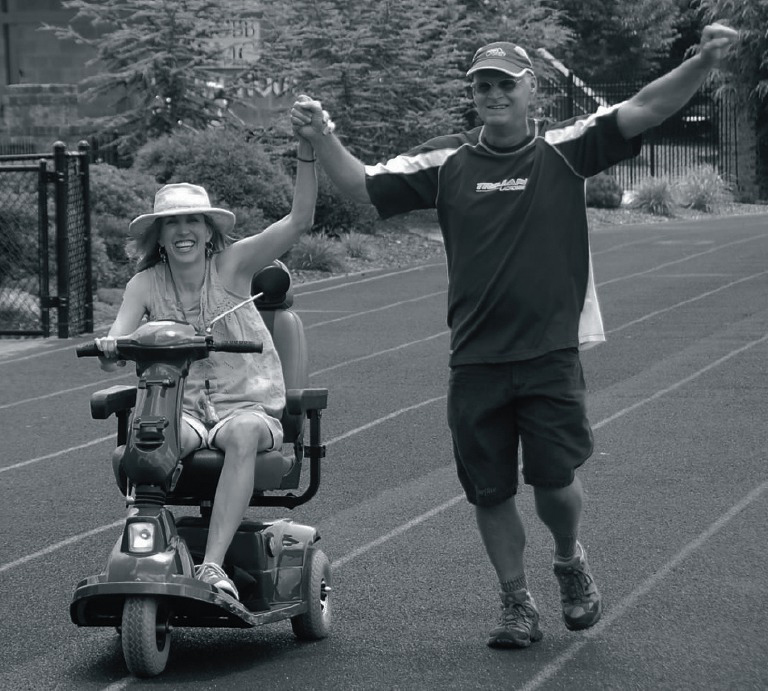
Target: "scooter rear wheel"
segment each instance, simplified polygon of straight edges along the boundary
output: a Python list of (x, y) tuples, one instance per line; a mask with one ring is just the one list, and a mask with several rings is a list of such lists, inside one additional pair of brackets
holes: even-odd
[(131, 673), (139, 677), (150, 677), (158, 675), (165, 669), (169, 655), (171, 640), (170, 613), (166, 603), (161, 598), (145, 596), (141, 597), (126, 597), (123, 609), (122, 626), (122, 647), (126, 665)]
[(321, 640), (329, 635), (331, 624), (331, 567), (327, 556), (320, 550), (313, 547), (308, 547), (304, 575), (303, 591), (308, 601), (308, 610), (304, 613), (291, 618), (293, 632), (300, 640)]

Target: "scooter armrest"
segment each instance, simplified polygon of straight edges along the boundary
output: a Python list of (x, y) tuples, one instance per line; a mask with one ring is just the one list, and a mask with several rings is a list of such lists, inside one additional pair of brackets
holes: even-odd
[(92, 393), (90, 400), (91, 414), (93, 419), (106, 419), (113, 414), (125, 410), (129, 410), (135, 406), (137, 393), (137, 389), (135, 386), (117, 385), (106, 389)]
[(298, 415), (305, 414), (307, 411), (325, 409), (327, 406), (328, 389), (289, 389), (286, 393), (286, 408), (289, 414), (294, 415)]

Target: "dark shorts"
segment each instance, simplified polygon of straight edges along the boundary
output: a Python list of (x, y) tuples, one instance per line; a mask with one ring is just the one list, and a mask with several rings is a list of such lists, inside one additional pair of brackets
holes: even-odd
[(561, 488), (573, 483), (574, 472), (593, 452), (593, 436), (586, 414), (586, 391), (578, 350), (571, 348), (551, 352), (534, 359), (516, 362), (457, 366), (451, 369), (448, 398), (448, 415), (459, 479), (471, 504), (491, 506), (516, 494), (518, 487), (518, 446), (522, 446), (523, 476), (525, 483), (538, 487)]

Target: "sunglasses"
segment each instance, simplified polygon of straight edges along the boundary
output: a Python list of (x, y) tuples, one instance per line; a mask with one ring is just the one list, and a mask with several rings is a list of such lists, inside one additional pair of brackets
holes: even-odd
[(489, 94), (495, 85), (505, 94), (510, 95), (524, 79), (524, 74), (517, 78), (506, 78), (495, 83), (484, 82), (473, 82), (468, 88), (468, 93), (481, 96)]

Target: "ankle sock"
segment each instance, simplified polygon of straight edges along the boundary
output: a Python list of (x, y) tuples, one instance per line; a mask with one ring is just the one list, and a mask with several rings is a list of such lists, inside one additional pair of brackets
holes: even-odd
[(500, 582), (502, 591), (506, 593), (510, 593), (522, 590), (527, 590), (527, 580), (525, 574), (522, 575), (510, 580)]

